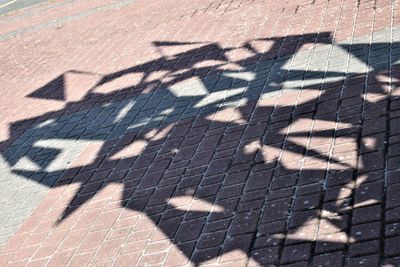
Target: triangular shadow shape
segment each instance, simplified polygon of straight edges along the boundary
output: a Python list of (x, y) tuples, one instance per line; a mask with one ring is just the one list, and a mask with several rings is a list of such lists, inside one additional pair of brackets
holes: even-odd
[(62, 74), (45, 85), (28, 95), (28, 97), (32, 98), (47, 99), (63, 101), (65, 101), (65, 96), (64, 87), (65, 83), (64, 74)]

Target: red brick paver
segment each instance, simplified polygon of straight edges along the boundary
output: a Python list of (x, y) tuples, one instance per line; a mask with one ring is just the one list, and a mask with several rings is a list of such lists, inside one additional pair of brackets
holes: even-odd
[(1, 57), (0, 180), (1, 193), (0, 266), (177, 266), (217, 265), (222, 266), (348, 266), (371, 265), (397, 266), (400, 261), (399, 231), (400, 182), (398, 178), (400, 118), (399, 91), (400, 28), (398, 14), (400, 1), (264, 1), (260, 0), (200, 1), (171, 0), (167, 1), (64, 1), (42, 4), (0, 18)]

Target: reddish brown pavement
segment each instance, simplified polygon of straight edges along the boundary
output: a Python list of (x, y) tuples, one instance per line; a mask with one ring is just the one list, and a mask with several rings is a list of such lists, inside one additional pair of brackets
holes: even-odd
[(400, 97), (400, 1), (326, 0), (263, 1), (259, 0), (200, 1), (176, 0), (149, 1), (139, 0), (61, 0), (42, 4), (0, 17), (0, 266), (341, 266), (400, 266)]

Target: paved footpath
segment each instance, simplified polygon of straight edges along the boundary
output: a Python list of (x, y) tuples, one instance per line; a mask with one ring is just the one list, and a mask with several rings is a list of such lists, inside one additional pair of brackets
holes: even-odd
[(43, 2), (45, 2), (48, 0), (0, 0), (0, 15), (3, 15), (14, 11), (17, 10), (32, 6)]
[(400, 0), (119, 0), (59, 0), (41, 4), (0, 16), (0, 266), (339, 266), (400, 267)]

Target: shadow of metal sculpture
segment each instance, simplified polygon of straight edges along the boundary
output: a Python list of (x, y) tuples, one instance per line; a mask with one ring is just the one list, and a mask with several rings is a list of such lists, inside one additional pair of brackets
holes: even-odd
[[(51, 187), (74, 183), (82, 185), (60, 218), (61, 222), (94, 197), (96, 193), (110, 183), (122, 183), (125, 187), (121, 201), (121, 207), (142, 212), (196, 265), (238, 248), (260, 264), (279, 263), (283, 247), (291, 244), (319, 242), (315, 240), (303, 239), (292, 230), (304, 227), (314, 220), (325, 220), (338, 229), (342, 229), (353, 206), (367, 203), (381, 203), (382, 199), (375, 199), (371, 196), (353, 197), (355, 182), (359, 188), (371, 181), (382, 181), (385, 157), (375, 157), (373, 163), (367, 153), (385, 149), (366, 145), (363, 129), (365, 122), (378, 117), (386, 119), (390, 97), (388, 88), (396, 83), (381, 82), (380, 76), (396, 78), (397, 73), (390, 73), (386, 70), (395, 59), (370, 62), (370, 55), (375, 49), (368, 44), (336, 45), (357, 58), (370, 68), (366, 73), (319, 70), (285, 69), (295, 54), (306, 43), (332, 44), (329, 33), (322, 33), (256, 40), (274, 42), (269, 51), (257, 51), (250, 42), (236, 48), (222, 48), (217, 43), (153, 42), (156, 47), (195, 45), (200, 46), (169, 57), (163, 56), (155, 60), (110, 74), (101, 75), (98, 81), (81, 100), (67, 103), (64, 109), (15, 123), (10, 126), (10, 139), (1, 154), (15, 174)], [(332, 140), (345, 137), (356, 146), (355, 154), (349, 150), (349, 159), (336, 158), (335, 151), (324, 153), (302, 141), (312, 138)], [(215, 221), (221, 222), (220, 245), (225, 239), (225, 246), (212, 254), (201, 254), (193, 248), (197, 245), (193, 241)], [(315, 97), (299, 104), (256, 106), (255, 101), (295, 90), (315, 90)], [(88, 164), (71, 167), (66, 159), (59, 161), (60, 154), (75, 155), (71, 152), (76, 146), (78, 155), (90, 142), (102, 142), (97, 154)], [(28, 96), (51, 99), (65, 100), (63, 74)], [(171, 199), (187, 196), (207, 202), (214, 207), (212, 211), (197, 211), (175, 206)], [(109, 93), (98, 93), (98, 88), (130, 74), (140, 74), (141, 78), (132, 86), (123, 87)], [(271, 158), (269, 150), (293, 153), (303, 162), (306, 156), (319, 164), (284, 165), (281, 154)], [(280, 248), (276, 257), (266, 259), (251, 253), (264, 236), (266, 242), (260, 247), (273, 246)], [(287, 133), (288, 127), (302, 121), (325, 122), (331, 126), (314, 130), (309, 128)], [(225, 121), (213, 119), (211, 114), (233, 107), (239, 116)], [(227, 53), (238, 49), (245, 49), (253, 55), (236, 62), (230, 61)], [(327, 245), (345, 249), (348, 240), (359, 238), (347, 231), (346, 241), (324, 241)], [(25, 170), (17, 163), (24, 158), (28, 159), (38, 167), (33, 170)], [(308, 186), (310, 192), (301, 197), (295, 188)], [(379, 96), (374, 103), (364, 99), (366, 92)], [(350, 109), (343, 106), (344, 99), (351, 98), (355, 105)], [(298, 88), (285, 88), (288, 81), (300, 84)], [(204, 61), (215, 61), (213, 66), (197, 66)], [(156, 71), (163, 73), (159, 78), (149, 79)], [(387, 47), (383, 42), (372, 46)], [(304, 199), (305, 203), (297, 203), (295, 199)], [(237, 69), (230, 69), (229, 65), (236, 65)], [(208, 240), (200, 240), (197, 247)], [(131, 151), (135, 145), (142, 148)], [(87, 185), (96, 185), (91, 191)], [(74, 142), (71, 149), (68, 139)], [(66, 146), (54, 144), (67, 142)], [(343, 191), (350, 192), (343, 197)], [(331, 145), (329, 141), (320, 143)]]

